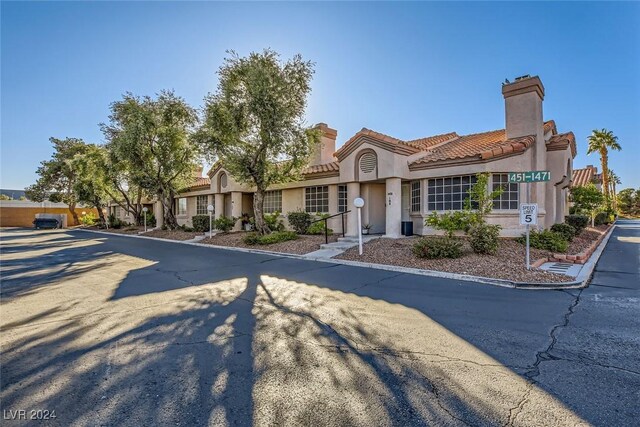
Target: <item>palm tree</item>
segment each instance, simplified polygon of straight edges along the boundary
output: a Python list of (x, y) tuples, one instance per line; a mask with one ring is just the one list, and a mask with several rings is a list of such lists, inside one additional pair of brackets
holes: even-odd
[(598, 152), (600, 153), (602, 170), (602, 179), (603, 181), (602, 186), (606, 201), (609, 199), (609, 183), (608, 160), (608, 153), (609, 149), (618, 151), (622, 149), (617, 141), (617, 137), (613, 135), (612, 131), (604, 129), (598, 130), (593, 130), (591, 135), (588, 138), (588, 147), (587, 154)]
[(614, 209), (618, 209), (617, 208), (616, 185), (621, 185), (621, 179), (617, 176), (613, 170), (609, 170), (609, 177), (610, 187), (613, 204)]

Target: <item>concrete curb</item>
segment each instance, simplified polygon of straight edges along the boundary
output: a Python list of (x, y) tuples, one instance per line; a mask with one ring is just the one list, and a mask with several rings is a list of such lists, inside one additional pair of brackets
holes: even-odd
[(544, 290), (577, 289), (586, 287), (597, 262), (615, 227), (615, 223), (610, 229), (590, 258), (584, 265), (575, 281), (560, 283), (535, 283), (517, 282), (508, 280), (461, 274), (381, 264), (377, 264), (346, 260), (309, 257), (303, 255), (289, 254), (264, 250), (222, 246), (198, 243), (191, 241), (183, 241), (166, 239), (137, 235), (120, 234), (84, 229), (76, 229), (81, 231), (106, 235), (127, 237), (190, 245), (200, 247), (275, 256), (286, 258), (296, 259), (367, 268), (417, 275), (473, 282), (508, 288), (530, 290)]

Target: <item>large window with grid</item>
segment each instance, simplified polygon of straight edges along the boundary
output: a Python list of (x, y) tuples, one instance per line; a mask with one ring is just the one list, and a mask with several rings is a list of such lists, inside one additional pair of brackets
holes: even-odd
[(208, 215), (208, 209), (207, 211), (208, 203), (208, 196), (206, 195), (201, 195), (196, 197), (196, 215)]
[(282, 190), (275, 190), (273, 191), (268, 191), (264, 193), (263, 208), (264, 212), (267, 213), (282, 212)]
[[(468, 192), (477, 181), (476, 175), (464, 175), (452, 177), (429, 179), (427, 185), (428, 194), (427, 195), (427, 207), (429, 211), (463, 210), (465, 199), (469, 198)], [(477, 207), (474, 204), (472, 200), (472, 208)]]
[(519, 195), (519, 183), (508, 183), (508, 174), (492, 174), (492, 190), (496, 190), (502, 187), (503, 191), (502, 194), (493, 201), (493, 209), (514, 210), (518, 209)]
[(180, 198), (176, 200), (177, 208), (177, 215), (186, 215), (187, 211), (187, 199), (185, 198)]
[(411, 212), (421, 212), (421, 190), (420, 181), (411, 181)]
[(328, 186), (315, 186), (305, 188), (305, 208), (306, 212), (311, 213), (329, 213), (329, 205)]
[(347, 186), (345, 185), (338, 185), (338, 212), (346, 212), (347, 210)]

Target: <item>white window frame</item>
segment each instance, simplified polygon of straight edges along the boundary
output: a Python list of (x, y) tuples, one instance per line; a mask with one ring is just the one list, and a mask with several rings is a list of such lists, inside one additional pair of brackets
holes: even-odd
[(338, 190), (338, 212), (345, 212), (348, 210), (348, 206), (347, 185), (339, 185), (337, 186)]
[(310, 187), (305, 187), (305, 211), (308, 213), (329, 213), (329, 193), (328, 186), (314, 186)]
[[(197, 196), (196, 197), (196, 215), (208, 215), (208, 211), (207, 209), (209, 202), (209, 197), (206, 195), (199, 195)], [(200, 204), (203, 199), (204, 197), (204, 205)]]
[[(181, 197), (183, 198), (178, 198), (176, 201), (176, 212), (178, 216), (183, 216), (187, 215), (187, 198), (185, 197)], [(184, 206), (181, 206), (182, 203), (184, 203)]]
[(477, 176), (474, 174), (464, 174), (466, 175), (449, 176), (445, 177), (431, 178), (427, 179), (427, 196), (426, 203), (427, 211), (449, 211), (462, 210), (464, 207), (464, 200), (469, 197), (468, 191), (477, 181)]
[(282, 213), (282, 190), (273, 190), (264, 192), (263, 199), (263, 209), (264, 213), (272, 213), (277, 212)]
[(411, 209), (409, 210), (413, 213), (421, 212), (421, 181), (411, 181), (410, 186), (410, 205)]
[(518, 210), (519, 208), (520, 185), (517, 183), (508, 183), (508, 173), (493, 173), (491, 176), (491, 191), (495, 191), (502, 186), (505, 190), (500, 196), (493, 201), (493, 210)]

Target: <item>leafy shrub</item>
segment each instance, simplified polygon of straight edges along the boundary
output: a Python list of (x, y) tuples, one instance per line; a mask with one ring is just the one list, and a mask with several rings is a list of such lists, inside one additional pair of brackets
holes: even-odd
[(210, 219), (208, 215), (194, 215), (196, 216), (192, 216), (192, 223), (194, 231), (201, 232), (208, 232), (210, 227)]
[(471, 211), (465, 210), (461, 211), (456, 211), (444, 213), (440, 215), (436, 212), (434, 212), (426, 218), (425, 223), (433, 228), (444, 231), (448, 237), (452, 238), (455, 231), (464, 231), (466, 232), (475, 220), (475, 219)]
[(238, 218), (234, 217), (230, 217), (222, 216), (216, 219), (215, 219), (214, 223), (215, 229), (219, 230), (226, 233), (227, 232), (231, 231), (235, 225), (236, 221), (237, 223)]
[(194, 228), (192, 227), (190, 227), (185, 224), (178, 226), (178, 228), (185, 232), (193, 232), (194, 230)]
[(108, 217), (108, 225), (110, 228), (119, 229), (123, 227), (126, 223), (121, 220), (114, 215), (115, 214), (110, 214)]
[(85, 215), (80, 216), (80, 223), (83, 225), (87, 226), (91, 226), (95, 224), (97, 219), (95, 215), (91, 212), (90, 212)]
[[(562, 234), (548, 230), (544, 230), (539, 232), (536, 230), (530, 230), (530, 246), (534, 248), (556, 252), (566, 252), (568, 248), (568, 242)], [(516, 239), (522, 244), (526, 244), (526, 236), (524, 235)]]
[(285, 227), (283, 222), (280, 218), (280, 212), (277, 211), (271, 214), (264, 214), (264, 219), (266, 224), (272, 232), (284, 231)]
[(294, 240), (298, 238), (297, 232), (289, 231), (279, 231), (273, 233), (262, 236), (256, 233), (248, 233), (243, 239), (244, 243), (251, 245), (267, 245), (285, 241)]
[(556, 232), (562, 234), (567, 241), (571, 242), (577, 234), (576, 228), (568, 224), (565, 223), (553, 224), (550, 229), (552, 232)]
[(298, 234), (302, 234), (306, 233), (308, 229), (311, 224), (311, 216), (309, 213), (302, 211), (296, 211), (294, 212), (290, 212), (287, 214), (287, 218), (290, 225)]
[(613, 215), (607, 212), (600, 212), (595, 216), (594, 221), (594, 225), (599, 226), (597, 225), (609, 224), (614, 221)]
[(497, 225), (491, 225), (483, 223), (479, 223), (471, 227), (468, 232), (470, 239), (470, 245), (475, 253), (482, 254), (495, 254), (499, 247), (499, 237), (501, 226)]
[[(306, 230), (306, 234), (313, 235), (324, 235), (326, 230), (329, 235), (333, 234), (333, 230), (325, 226), (325, 221), (318, 221), (311, 224)], [(320, 220), (325, 218), (329, 216), (328, 214), (321, 214), (318, 219)]]
[(417, 257), (430, 259), (445, 258), (458, 258), (462, 256), (462, 243), (458, 240), (454, 238), (448, 237), (433, 236), (419, 239), (413, 246), (413, 252)]
[(144, 224), (144, 218), (146, 215), (146, 223), (148, 227), (155, 227), (156, 225), (156, 218), (153, 212), (147, 211), (145, 214), (143, 211), (143, 222), (140, 224)]
[(570, 214), (572, 215), (565, 216), (565, 223), (575, 228), (577, 236), (583, 229), (586, 228), (589, 223), (589, 217), (585, 215)]

